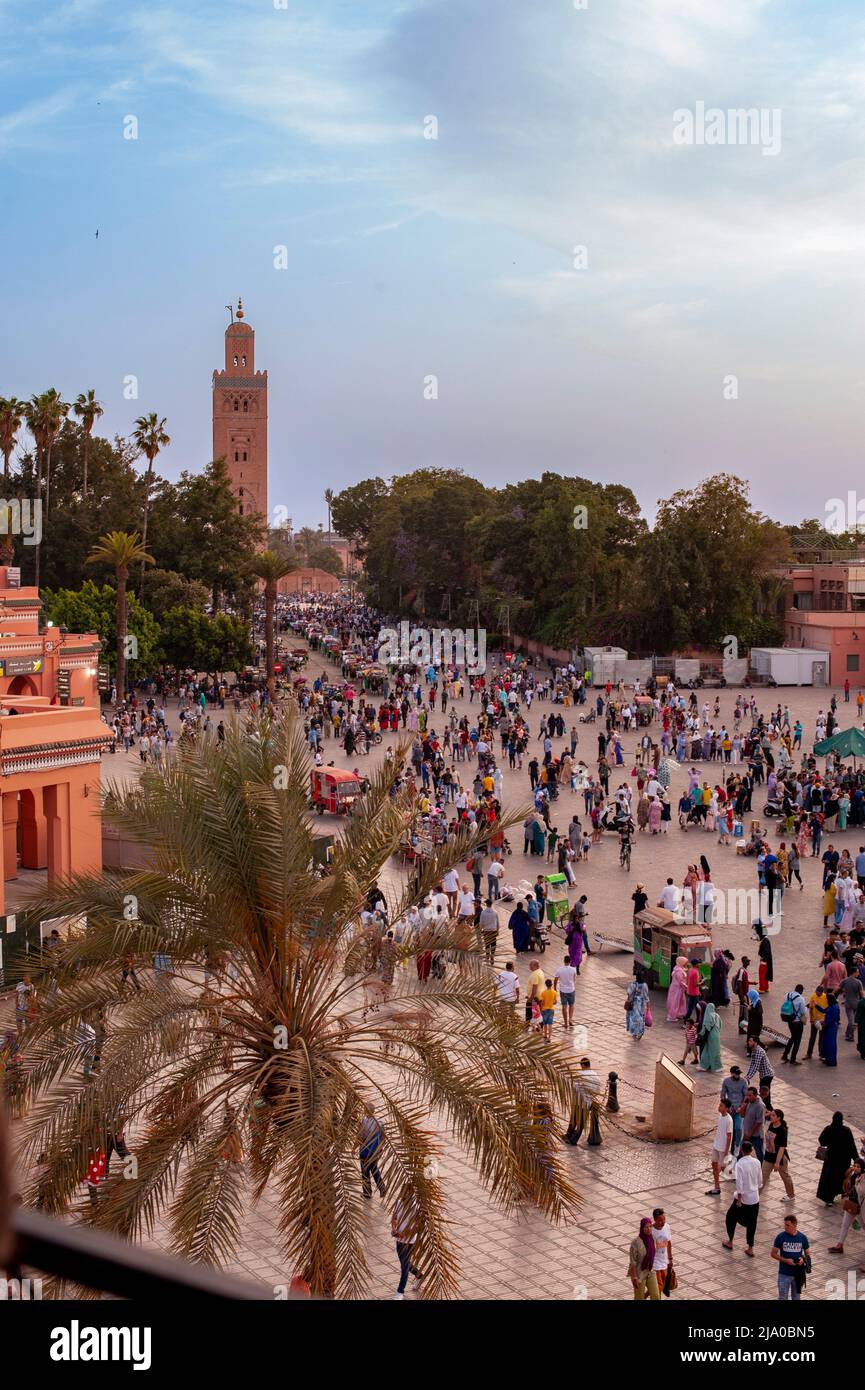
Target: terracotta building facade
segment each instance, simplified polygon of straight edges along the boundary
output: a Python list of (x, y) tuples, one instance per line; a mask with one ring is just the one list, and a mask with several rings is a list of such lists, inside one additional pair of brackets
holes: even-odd
[(255, 370), (255, 332), (245, 319), (242, 300), (238, 300), (237, 310), (225, 332), (225, 368), (213, 372), (212, 384), (213, 458), (224, 459), (241, 514), (258, 513), (264, 517), (268, 517), (268, 372)]
[(96, 634), (72, 634), (51, 626), (40, 627), (40, 599), (36, 588), (20, 588), (18, 570), (0, 566), (0, 801), (2, 808), (0, 919), (7, 924), (4, 884), (17, 877), (20, 869), (45, 869), (49, 879), (72, 872), (92, 872), (101, 869), (100, 759), (112, 740), (101, 717), (98, 689), (99, 639)]

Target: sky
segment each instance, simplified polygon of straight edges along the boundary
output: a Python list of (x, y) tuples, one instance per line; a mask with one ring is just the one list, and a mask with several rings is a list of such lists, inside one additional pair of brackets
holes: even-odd
[[(6, 330), (0, 336), (0, 393), (25, 396), (54, 385), (67, 399), (92, 386), (105, 407), (101, 432), (127, 434), (139, 413), (165, 415), (172, 442), (159, 464), (169, 478), (211, 460), (211, 371), (222, 364), (226, 305), (241, 296), (270, 385), (270, 506), (285, 507), (297, 526), (325, 520), (323, 489), (430, 466), (459, 467), (492, 485), (554, 471), (629, 485), (650, 517), (658, 499), (722, 470), (749, 478), (755, 505), (784, 522), (824, 515), (828, 500), (860, 486), (863, 421), (865, 11), (846, 0), (587, 0), (583, 9), (570, 0), (146, 0), (0, 0), (0, 226)], [(681, 111), (697, 114), (699, 102), (711, 109), (756, 108), (775, 121), (779, 148), (733, 141), (729, 122), (724, 143), (680, 143)], [(138, 378), (138, 399), (123, 397), (126, 377)]]

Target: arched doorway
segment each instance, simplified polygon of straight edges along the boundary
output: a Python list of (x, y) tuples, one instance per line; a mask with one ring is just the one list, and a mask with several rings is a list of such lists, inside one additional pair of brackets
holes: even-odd
[(39, 692), (34, 681), (29, 676), (19, 675), (12, 679), (7, 692), (8, 696), (20, 695), (27, 696), (37, 696)]

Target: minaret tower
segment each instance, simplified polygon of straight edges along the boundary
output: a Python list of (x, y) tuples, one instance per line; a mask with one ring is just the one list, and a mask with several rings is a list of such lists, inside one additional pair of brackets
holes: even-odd
[(267, 371), (256, 371), (254, 363), (255, 335), (251, 326), (245, 321), (242, 300), (238, 299), (237, 308), (225, 333), (225, 369), (213, 372), (213, 458), (225, 460), (240, 514), (259, 513), (266, 519), (268, 513), (268, 394)]

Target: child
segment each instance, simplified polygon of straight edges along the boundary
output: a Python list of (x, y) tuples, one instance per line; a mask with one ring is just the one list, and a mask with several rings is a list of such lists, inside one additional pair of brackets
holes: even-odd
[(685, 1065), (690, 1054), (693, 1065), (699, 1065), (699, 1052), (697, 1044), (698, 1032), (696, 1021), (693, 1019), (688, 1019), (685, 1024), (685, 1050), (680, 1065)]
[(531, 1006), (531, 1021), (530, 1026), (532, 1031), (540, 1031), (543, 1023), (541, 1006), (538, 999), (533, 999)]
[(540, 994), (540, 1004), (542, 1024), (542, 1031), (545, 1041), (549, 1042), (551, 1038), (551, 1032), (554, 1020), (554, 1013), (558, 998), (558, 993), (553, 984), (553, 980), (548, 977), (545, 981), (545, 987)]
[(587, 831), (584, 831), (582, 836), (581, 855), (582, 860), (587, 861), (589, 857), (590, 848), (592, 843)]

